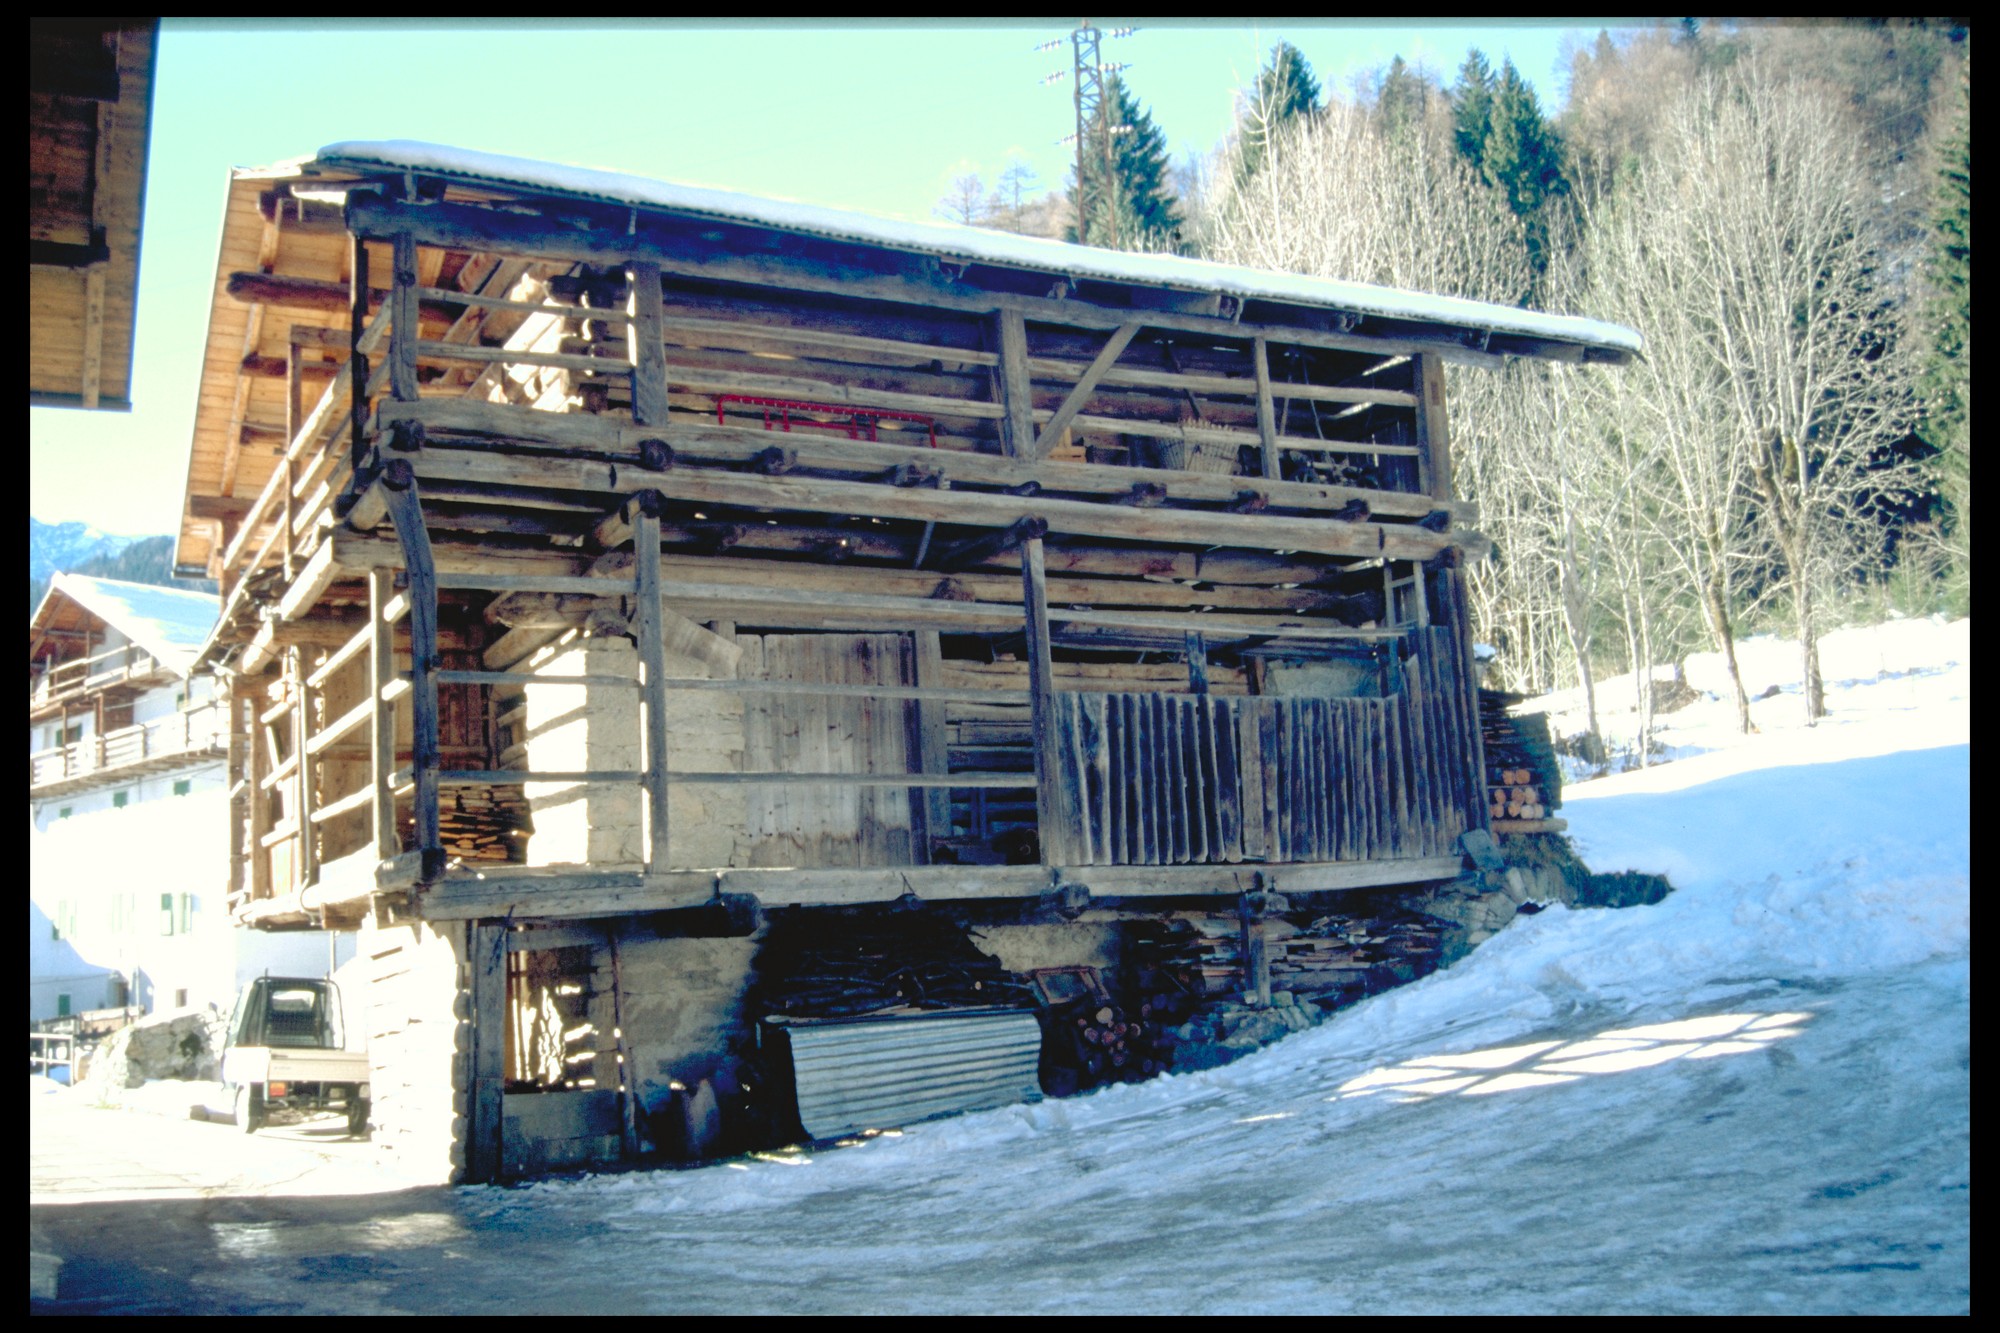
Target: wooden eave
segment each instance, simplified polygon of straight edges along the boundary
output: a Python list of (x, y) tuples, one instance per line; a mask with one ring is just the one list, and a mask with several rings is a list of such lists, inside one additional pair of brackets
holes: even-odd
[(30, 405), (129, 411), (140, 248), (157, 43), (158, 20), (31, 19), (30, 24), (30, 332), (28, 347)]

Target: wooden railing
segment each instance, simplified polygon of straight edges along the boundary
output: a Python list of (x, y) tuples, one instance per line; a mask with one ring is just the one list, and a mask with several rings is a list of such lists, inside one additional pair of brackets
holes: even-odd
[(171, 669), (138, 644), (125, 644), (88, 657), (55, 665), (33, 678), (30, 684), (30, 704), (33, 708), (87, 691), (130, 680), (142, 679)]
[(226, 711), (219, 705), (211, 704), (179, 712), (151, 723), (135, 724), (30, 755), (30, 788), (98, 773), (107, 773), (149, 760), (222, 748), (228, 740)]

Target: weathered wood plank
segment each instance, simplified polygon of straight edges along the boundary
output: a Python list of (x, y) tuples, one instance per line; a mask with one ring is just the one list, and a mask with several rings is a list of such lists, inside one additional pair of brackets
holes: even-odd
[(628, 264), (628, 317), (630, 321), (629, 351), (632, 379), (634, 424), (643, 427), (661, 427), (668, 423), (668, 374), (663, 345), (662, 276), (658, 264), (640, 260)]
[[(1137, 322), (1127, 322), (1113, 332), (1103, 348), (1087, 367), (1054, 413), (1042, 427), (1035, 439), (1032, 457), (1036, 462), (1044, 458), (1077, 416), (1111, 366), (1125, 350), (1141, 327)], [(1021, 350), (1025, 360), (1025, 341)]]
[(1001, 406), (1003, 411), (1003, 443), (1009, 456), (1030, 461), (1037, 460), (1032, 395), (1028, 369), (1025, 321), (1019, 310), (1003, 309), (996, 316), (1000, 363)]

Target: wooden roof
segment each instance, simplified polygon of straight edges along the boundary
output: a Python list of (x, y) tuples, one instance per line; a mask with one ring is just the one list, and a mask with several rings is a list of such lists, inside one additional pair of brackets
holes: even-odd
[(31, 404), (128, 411), (142, 220), (156, 52), (157, 19), (30, 19), (29, 201), (31, 266), (30, 292), (29, 385)]

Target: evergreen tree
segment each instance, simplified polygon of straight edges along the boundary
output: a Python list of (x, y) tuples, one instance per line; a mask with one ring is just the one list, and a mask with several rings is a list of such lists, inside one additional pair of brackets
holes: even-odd
[(1545, 268), (1548, 230), (1543, 210), (1551, 199), (1567, 191), (1556, 136), (1542, 115), (1535, 93), (1508, 59), (1504, 64), (1491, 98), (1488, 132), (1479, 164), (1483, 177), (1506, 198), (1511, 211), (1527, 225), (1531, 259), (1538, 272)]
[(1301, 116), (1309, 116), (1318, 112), (1321, 89), (1305, 57), (1294, 46), (1282, 41), (1274, 47), (1270, 60), (1259, 73), (1254, 95), (1239, 121), (1239, 157), (1237, 169), (1239, 181), (1246, 180), (1263, 165), (1270, 142), (1283, 125)]
[(1476, 172), (1482, 170), (1487, 140), (1491, 132), (1495, 85), (1494, 74), (1484, 55), (1475, 48), (1469, 54), (1461, 69), (1450, 95), (1453, 111), (1456, 147)]
[(1376, 95), (1376, 118), (1382, 132), (1392, 140), (1406, 140), (1421, 130), (1433, 88), (1431, 81), (1424, 72), (1410, 66), (1398, 54), (1382, 76)]
[(1924, 347), (1920, 354), (1917, 389), (1921, 418), (1918, 434), (1935, 454), (1930, 463), (1933, 482), (1947, 512), (1945, 550), (1960, 580), (1969, 580), (1970, 542), (1970, 151), (1969, 59), (1962, 72), (1953, 126), (1938, 153), (1922, 309)]
[(1087, 244), (1119, 248), (1179, 248), (1182, 217), (1171, 185), (1167, 138), (1116, 75), (1107, 80), (1104, 100), (1112, 115), (1112, 188), (1103, 188), (1103, 165), (1097, 149), (1102, 142), (1098, 122), (1087, 125), (1081, 197), (1090, 200), (1091, 216), (1079, 219), (1066, 238)]

